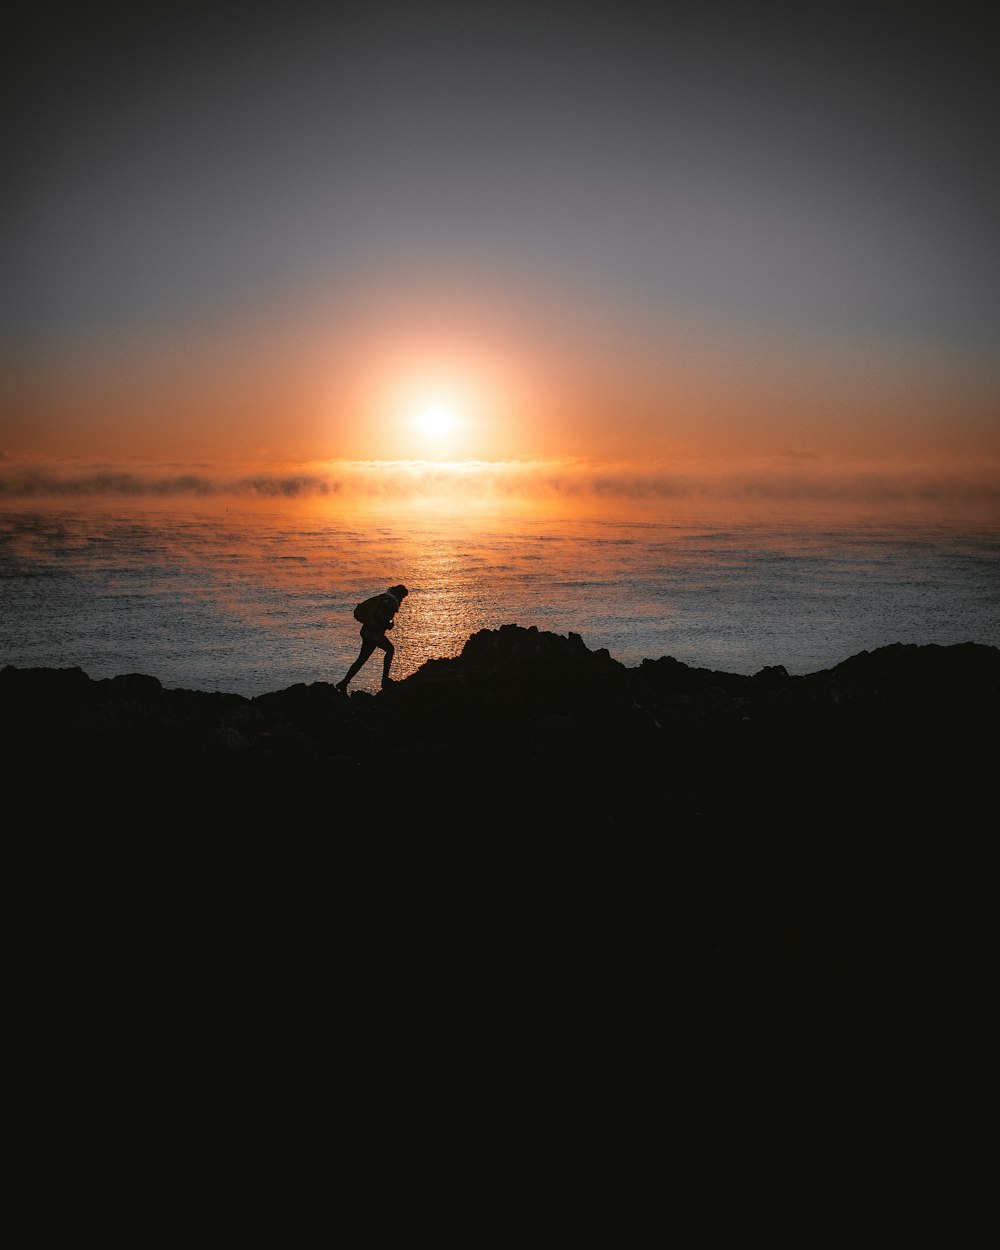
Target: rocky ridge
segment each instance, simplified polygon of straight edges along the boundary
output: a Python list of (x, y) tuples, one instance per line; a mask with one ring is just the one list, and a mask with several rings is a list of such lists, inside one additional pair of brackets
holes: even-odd
[(151, 766), (200, 760), (316, 764), (367, 760), (375, 743), (400, 760), (444, 748), (531, 760), (577, 752), (668, 749), (692, 733), (741, 733), (748, 742), (763, 732), (812, 732), (829, 739), (836, 732), (894, 732), (910, 737), (919, 723), (930, 736), (987, 726), (1000, 688), (1000, 649), (971, 643), (947, 647), (896, 644), (853, 656), (832, 669), (791, 677), (781, 665), (747, 676), (691, 667), (668, 656), (628, 669), (603, 650), (589, 651), (578, 634), (560, 635), (510, 625), (472, 635), (457, 658), (433, 660), (376, 696), (357, 690), (344, 699), (329, 682), (318, 681), (255, 697), (164, 688), (155, 677), (135, 673), (94, 681), (80, 669), (0, 669), (0, 719), (6, 749), (30, 763), (50, 752), (64, 761), (116, 750), (134, 763), (145, 757)]

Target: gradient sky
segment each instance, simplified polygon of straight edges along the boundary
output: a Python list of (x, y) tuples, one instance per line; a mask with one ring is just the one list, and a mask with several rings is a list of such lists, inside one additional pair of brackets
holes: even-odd
[[(222, 5), (150, 3), (120, 12), (100, 5), (47, 8), (7, 49), (4, 77), (1, 452), (8, 465), (31, 461), (286, 462), (430, 456), (656, 462), (997, 464), (1000, 460), (1000, 163), (997, 159), (1000, 56), (984, 22), (960, 4), (777, 5)], [(449, 405), (460, 424), (437, 442), (414, 424), (426, 404)]]

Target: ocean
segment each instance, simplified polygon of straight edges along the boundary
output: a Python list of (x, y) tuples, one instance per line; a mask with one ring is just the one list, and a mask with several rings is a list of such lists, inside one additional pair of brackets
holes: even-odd
[[(58, 503), (0, 510), (0, 666), (80, 666), (94, 679), (136, 672), (154, 675), (167, 687), (256, 695), (303, 683), (339, 680), (358, 651), (358, 627), (350, 614), (356, 601), (400, 581), (412, 590), (396, 620), (394, 677), (403, 678), (431, 658), (456, 656), (471, 633), (509, 623), (580, 636), (590, 649), (605, 648), (627, 667), (668, 654), (689, 665), (747, 674), (778, 663), (795, 675), (828, 668), (858, 652), (893, 643), (1000, 643), (1000, 525), (947, 519), (784, 515), (540, 516), (519, 512), (348, 510), (342, 508), (149, 506), (144, 503)], [(354, 682), (352, 689), (376, 690), (381, 667), (376, 655)]]

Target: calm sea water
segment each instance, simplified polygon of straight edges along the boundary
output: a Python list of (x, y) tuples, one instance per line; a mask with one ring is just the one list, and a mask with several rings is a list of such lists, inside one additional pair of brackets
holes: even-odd
[[(814, 672), (887, 643), (1000, 643), (1000, 525), (918, 520), (762, 518), (568, 519), (417, 513), (401, 516), (266, 510), (249, 512), (55, 508), (0, 511), (0, 666), (80, 666), (95, 679), (133, 671), (154, 674), (166, 686), (257, 695), (301, 682), (338, 681), (357, 652), (358, 634), (350, 611), (357, 600), (401, 580), (412, 589), (392, 635), (397, 647), (395, 676), (404, 677), (429, 658), (456, 655), (471, 632), (510, 623), (581, 636), (590, 649), (604, 647), (627, 666), (668, 654), (688, 664), (747, 674), (780, 663), (793, 673)], [(380, 672), (376, 657), (356, 680), (355, 689), (375, 690)]]

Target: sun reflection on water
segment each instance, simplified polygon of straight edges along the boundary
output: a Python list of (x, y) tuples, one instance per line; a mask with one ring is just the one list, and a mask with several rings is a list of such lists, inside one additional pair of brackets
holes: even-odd
[[(396, 619), (394, 676), (405, 678), (428, 660), (455, 656), (476, 631), (511, 624), (580, 635), (590, 649), (604, 647), (628, 666), (666, 654), (691, 664), (747, 673), (777, 662), (799, 672), (814, 671), (860, 650), (896, 641), (993, 641), (996, 637), (996, 531), (911, 523), (851, 525), (710, 517), (616, 521), (509, 508), (274, 508), (240, 511), (182, 509), (141, 511), (133, 505), (120, 511), (59, 509), (0, 515), (0, 558), (7, 575), (0, 639), (3, 660), (18, 666), (78, 664), (95, 677), (147, 671), (169, 686), (258, 694), (300, 683), (339, 680), (357, 653), (360, 638), (351, 612), (356, 601), (400, 581), (412, 590)], [(380, 666), (373, 660), (353, 683), (356, 690), (376, 690)]]

